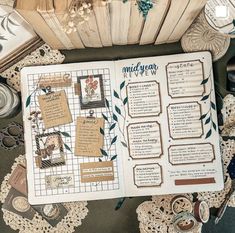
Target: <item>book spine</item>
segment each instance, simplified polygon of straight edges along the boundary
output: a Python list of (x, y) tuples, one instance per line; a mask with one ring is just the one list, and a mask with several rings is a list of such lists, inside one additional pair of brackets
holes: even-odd
[(69, 38), (67, 34), (63, 29), (61, 24), (56, 15), (54, 10), (50, 10), (52, 11), (48, 11), (48, 13), (52, 20), (54, 24), (53, 32), (54, 30), (55, 32), (55, 33), (60, 40), (62, 42), (66, 49), (73, 49), (74, 47), (74, 46)]
[(112, 40), (111, 33), (110, 20), (109, 7), (107, 4), (103, 6), (101, 5), (95, 4), (93, 7), (99, 32), (100, 38), (103, 46), (112, 46)]
[(83, 24), (79, 24), (77, 27), (79, 34), (83, 43), (86, 47), (102, 47), (102, 44), (99, 33), (95, 17), (94, 12), (92, 12), (89, 16), (89, 20), (84, 22)]
[(111, 26), (111, 30), (112, 40), (113, 44), (120, 45), (126, 45), (128, 41), (128, 35), (130, 18), (131, 6), (131, 2), (129, 1), (125, 3), (124, 3), (121, 1), (112, 1), (110, 4), (110, 8)]
[(142, 33), (140, 41), (140, 45), (154, 43), (162, 25), (164, 21), (168, 10), (170, 5), (171, 0), (160, 0), (156, 2), (153, 7), (149, 12), (146, 19)]
[(135, 1), (131, 1), (131, 8), (130, 21), (128, 33), (128, 44), (135, 44), (139, 43), (141, 34), (143, 29), (144, 22), (144, 18), (140, 11), (139, 12), (138, 6)]
[(171, 0), (171, 2), (170, 7), (168, 11), (165, 19), (159, 33), (155, 42), (155, 44), (162, 44), (167, 42), (170, 36), (171, 35), (180, 19), (183, 15), (186, 9), (190, 3), (190, 0), (179, 0), (181, 1), (175, 0)]
[(60, 40), (63, 45), (64, 48), (62, 49), (71, 49), (73, 45), (72, 44), (72, 43), (66, 40), (63, 33), (61, 32), (60, 28), (56, 23), (55, 18), (56, 18), (53, 12), (54, 11), (46, 11), (38, 9), (38, 11), (41, 15), (47, 24), (51, 29), (59, 40)]
[(174, 30), (170, 36), (167, 42), (168, 43), (174, 42), (180, 40), (180, 39), (193, 22), (195, 19), (199, 14), (205, 5), (207, 1), (208, 0), (191, 0), (190, 3), (185, 11), (183, 15), (176, 26)]
[(16, 7), (16, 11), (32, 26), (35, 31), (43, 40), (46, 43), (53, 49), (62, 49), (63, 47), (63, 45), (50, 28), (42, 17), (37, 11), (27, 10), (17, 9)]

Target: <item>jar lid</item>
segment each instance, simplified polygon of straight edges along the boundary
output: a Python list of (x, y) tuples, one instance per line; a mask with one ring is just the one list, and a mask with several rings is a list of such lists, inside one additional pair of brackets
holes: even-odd
[(218, 31), (231, 37), (235, 37), (235, 20), (234, 22), (235, 16), (235, 0), (208, 0), (205, 7), (205, 13), (206, 19), (212, 28), (213, 28)]
[(0, 84), (0, 117), (4, 117), (8, 115), (12, 110), (12, 106), (13, 96), (9, 88), (5, 85), (1, 83)]

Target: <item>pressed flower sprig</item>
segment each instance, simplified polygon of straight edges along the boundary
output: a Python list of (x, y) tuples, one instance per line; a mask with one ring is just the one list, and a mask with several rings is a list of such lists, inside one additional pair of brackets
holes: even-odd
[(70, 34), (71, 33), (77, 31), (77, 25), (80, 25), (89, 20), (90, 15), (92, 12), (92, 1), (90, 0), (73, 0), (73, 2), (72, 2), (68, 13), (66, 15), (65, 13), (63, 27), (66, 33)]

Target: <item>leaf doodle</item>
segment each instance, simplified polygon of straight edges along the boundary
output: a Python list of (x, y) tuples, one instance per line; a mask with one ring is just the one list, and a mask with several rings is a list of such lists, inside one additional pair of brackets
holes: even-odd
[(110, 107), (109, 102), (105, 97), (105, 102), (108, 109)]
[(26, 103), (26, 108), (30, 105), (31, 101), (31, 96), (30, 94), (27, 98)]
[(72, 152), (70, 148), (67, 144), (64, 143), (65, 148), (71, 152)]
[(107, 121), (108, 121), (108, 117), (102, 113), (103, 118)]
[(65, 132), (60, 132), (63, 136), (67, 137), (71, 137), (69, 133)]
[(207, 100), (209, 97), (209, 95), (205, 95), (201, 100), (202, 101)]
[(212, 124), (215, 131), (217, 130), (216, 124), (212, 121)]
[(120, 85), (120, 90), (122, 90), (125, 85), (125, 81), (123, 81)]
[(128, 101), (128, 97), (126, 97), (123, 101), (123, 103), (125, 106)]
[(115, 109), (118, 114), (121, 115), (121, 111), (120, 108), (115, 105)]
[(205, 138), (209, 138), (211, 136), (212, 130), (210, 129), (207, 133)]
[(204, 119), (207, 115), (208, 114), (204, 114), (200, 117), (199, 121), (200, 120)]
[(116, 124), (117, 123), (114, 123), (110, 126), (109, 131), (110, 131), (115, 128)]
[(112, 145), (116, 142), (117, 138), (117, 136), (116, 136), (112, 139), (111, 144)]
[(122, 141), (121, 140), (122, 145), (127, 148), (128, 147), (126, 143)]
[(101, 127), (100, 129), (100, 133), (103, 135), (104, 135), (104, 131)]
[(114, 113), (113, 115), (113, 119), (117, 122), (118, 122), (118, 119), (116, 115)]
[(114, 96), (119, 99), (119, 97), (118, 93), (114, 90)]
[(208, 82), (209, 78), (208, 76), (208, 78), (203, 80), (201, 83), (201, 85), (206, 84)]
[(211, 101), (211, 106), (215, 111), (216, 109), (216, 108), (215, 104)]
[(208, 124), (210, 121), (210, 116), (205, 122), (205, 124)]
[(117, 157), (117, 155), (113, 155), (115, 156), (112, 156), (111, 161), (115, 160)]
[(107, 152), (104, 150), (100, 148), (100, 150), (102, 154), (102, 155), (107, 156), (108, 156)]

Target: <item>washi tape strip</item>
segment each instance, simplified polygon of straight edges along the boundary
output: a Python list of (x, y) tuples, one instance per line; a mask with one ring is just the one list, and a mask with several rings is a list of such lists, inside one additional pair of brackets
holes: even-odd
[(182, 195), (178, 195), (174, 197), (171, 201), (171, 205), (172, 211), (175, 215), (179, 214), (179, 213), (184, 211), (184, 212), (186, 211), (190, 213), (193, 212), (193, 206), (192, 201), (187, 198), (186, 196)]
[(173, 225), (176, 231), (179, 232), (183, 232), (181, 233), (187, 232), (191, 232), (198, 224), (197, 220), (195, 218), (191, 213), (187, 212), (182, 212), (175, 216), (175, 218), (173, 220)]
[(204, 201), (197, 201), (194, 206), (194, 215), (197, 221), (200, 222), (204, 223), (208, 222), (208, 221), (210, 217), (210, 210), (208, 204)]

